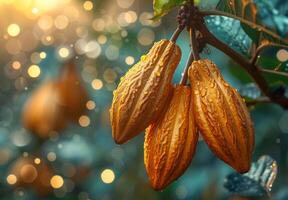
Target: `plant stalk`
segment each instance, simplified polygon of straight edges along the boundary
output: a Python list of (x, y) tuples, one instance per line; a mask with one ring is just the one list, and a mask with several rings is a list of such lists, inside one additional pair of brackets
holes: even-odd
[(179, 36), (183, 30), (184, 29), (178, 26), (174, 33), (173, 34), (170, 39), (171, 42), (175, 43)]

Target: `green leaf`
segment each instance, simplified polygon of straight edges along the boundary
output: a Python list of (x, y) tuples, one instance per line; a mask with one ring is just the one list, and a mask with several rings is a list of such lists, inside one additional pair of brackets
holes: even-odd
[(288, 44), (288, 41), (281, 38), (278, 34), (273, 31), (266, 28), (261, 22), (258, 16), (258, 12), (256, 5), (253, 0), (220, 0), (216, 8), (219, 13), (217, 14), (223, 15), (229, 17), (231, 17), (240, 21), (243, 29), (246, 33), (253, 41), (256, 45), (260, 44), (262, 40), (268, 40), (275, 43), (280, 44)]
[(154, 0), (153, 3), (154, 12), (154, 16), (153, 19), (158, 19), (165, 15), (171, 10), (175, 7), (181, 5), (182, 5), (187, 1), (185, 0)]

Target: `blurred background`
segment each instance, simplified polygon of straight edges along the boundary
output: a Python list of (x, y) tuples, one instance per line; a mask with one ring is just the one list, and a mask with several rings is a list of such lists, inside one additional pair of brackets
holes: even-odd
[[(170, 38), (177, 26), (175, 18), (176, 12), (169, 14), (160, 21), (154, 22), (149, 20), (153, 15), (152, 1), (128, 0), (0, 0), (0, 160), (0, 199), (19, 200), (57, 199), (78, 200), (147, 199), (151, 200), (162, 199), (255, 199), (249, 197), (241, 198), (231, 193), (223, 186), (225, 177), (234, 171), (212, 154), (204, 142), (200, 139), (194, 159), (185, 174), (163, 191), (157, 192), (150, 188), (143, 161), (143, 133), (123, 146), (116, 145), (112, 139), (109, 118), (109, 108), (111, 104), (113, 90), (117, 87), (121, 76), (148, 50), (154, 42), (163, 38)], [(249, 106), (256, 130), (256, 147), (252, 160), (256, 161), (263, 155), (268, 155), (275, 160), (272, 172), (268, 166), (267, 172), (276, 178), (270, 195), (272, 199), (288, 200), (288, 111), (269, 103)], [(261, 97), (261, 92), (245, 72), (222, 53), (207, 45), (201, 56), (214, 60), (220, 68), (226, 80), (240, 91), (244, 97), (251, 100)], [(206, 22), (212, 32), (245, 57), (252, 42), (243, 31), (239, 22), (223, 17), (208, 17)], [(287, 38), (288, 28), (288, 3), (284, 0), (273, 1), (257, 0), (262, 20), (281, 35)], [(271, 69), (278, 67), (283, 71), (288, 71), (288, 52), (284, 49), (268, 49), (261, 56), (259, 61), (263, 67)], [(179, 82), (189, 51), (187, 32), (183, 33), (177, 42), (182, 50), (182, 58), (174, 78), (175, 83)], [(272, 88), (281, 89), (288, 95), (287, 88), (288, 81), (286, 77), (274, 75), (264, 75)], [(218, 0), (211, 1), (201, 0), (199, 6), (206, 9), (213, 8)], [(278, 175), (274, 166), (278, 165)], [(270, 197), (259, 197), (261, 199)]]

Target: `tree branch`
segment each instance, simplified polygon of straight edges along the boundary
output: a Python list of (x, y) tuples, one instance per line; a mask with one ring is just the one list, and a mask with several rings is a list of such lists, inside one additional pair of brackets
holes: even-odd
[(207, 28), (204, 23), (198, 23), (197, 25), (199, 30), (202, 34), (204, 38), (205, 41), (209, 44), (217, 48), (233, 59), (236, 62), (252, 77), (259, 87), (263, 94), (267, 96), (272, 101), (280, 105), (284, 108), (288, 109), (288, 98), (287, 98), (283, 95), (278, 94), (271, 91), (268, 84), (264, 78), (261, 73), (261, 71), (258, 66), (248, 61), (242, 56), (235, 51), (227, 45), (221, 41), (216, 38)]
[(253, 55), (250, 61), (252, 64), (256, 64), (258, 59), (258, 57), (261, 53), (264, 50), (270, 47), (286, 48), (287, 50), (287, 46), (274, 43), (267, 41), (265, 42), (259, 46), (258, 47)]
[(262, 72), (272, 74), (279, 75), (283, 76), (288, 77), (288, 73), (274, 70), (265, 69), (261, 68), (262, 69), (258, 69)]
[(253, 106), (257, 104), (262, 103), (262, 104), (265, 103), (271, 103), (271, 100), (267, 97), (259, 97), (259, 98), (251, 100), (245, 100), (246, 105), (249, 106)]

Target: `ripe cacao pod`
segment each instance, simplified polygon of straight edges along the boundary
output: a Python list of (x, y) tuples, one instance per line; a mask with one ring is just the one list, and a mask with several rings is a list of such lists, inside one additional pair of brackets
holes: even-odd
[(138, 134), (142, 131), (156, 119), (157, 119), (164, 110), (166, 103), (170, 101), (172, 87), (171, 82), (174, 72), (181, 58), (181, 52), (179, 47), (174, 43), (168, 40), (162, 40), (155, 43), (147, 55), (141, 57), (141, 60), (129, 70), (121, 80), (119, 86), (114, 92), (113, 102), (110, 111), (110, 118), (112, 126), (112, 134), (115, 142), (119, 144), (124, 143)]
[(35, 164), (34, 159), (35, 161), (36, 156), (30, 156), (26, 157), (21, 157), (13, 163), (10, 172), (10, 174), (15, 176), (16, 177), (16, 181), (15, 186), (20, 187), (29, 187), (33, 189), (37, 192), (39, 196), (45, 196), (49, 194), (53, 189), (50, 184), (50, 180), (53, 176), (53, 172), (51, 168), (43, 161), (45, 160), (41, 160), (39, 164)]
[(152, 124), (146, 129), (144, 147), (144, 162), (152, 187), (157, 190), (160, 190), (164, 188), (183, 174), (189, 165), (193, 157), (198, 139), (198, 134), (194, 120), (190, 93), (191, 93), (190, 87), (181, 85), (177, 85), (174, 90), (172, 98), (167, 110), (159, 119), (159, 120)]
[(244, 173), (249, 170), (251, 161), (252, 153), (254, 146), (254, 132), (252, 122), (246, 106), (243, 100), (236, 90), (229, 85), (223, 78), (219, 70), (215, 64), (209, 60), (199, 60), (192, 63), (189, 70), (189, 77), (192, 89), (192, 102), (194, 110), (195, 121), (205, 141), (213, 152), (221, 159), (240, 173)]
[(64, 67), (59, 80), (61, 101), (64, 106), (65, 106), (65, 110), (67, 115), (67, 118), (75, 122), (75, 121), (78, 122), (80, 116), (84, 113), (86, 108), (86, 104), (88, 100), (88, 94), (81, 80), (80, 75), (79, 77), (75, 64), (72, 62), (68, 62)]
[(24, 126), (27, 129), (38, 135), (39, 137), (46, 138), (50, 136), (55, 131), (60, 131), (66, 127), (66, 116), (64, 112), (64, 108), (61, 104), (61, 101), (59, 93), (59, 83), (51, 81), (46, 82), (37, 89), (28, 100), (24, 108), (22, 118)]

